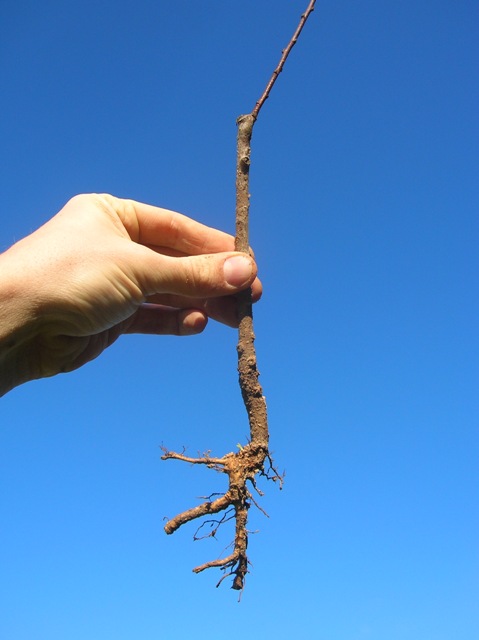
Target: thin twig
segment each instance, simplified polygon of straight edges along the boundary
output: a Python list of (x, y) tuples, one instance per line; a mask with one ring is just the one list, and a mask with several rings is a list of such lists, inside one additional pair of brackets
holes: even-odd
[(269, 94), (277, 78), (281, 72), (288, 56), (291, 50), (296, 43), (299, 36), (309, 16), (312, 12), (314, 10), (315, 0), (311, 0), (306, 10), (302, 15), (298, 26), (286, 48), (282, 52), (282, 56), (267, 85), (265, 90), (260, 98), (257, 102), (251, 114), (256, 121), (260, 110), (266, 100), (269, 96)]

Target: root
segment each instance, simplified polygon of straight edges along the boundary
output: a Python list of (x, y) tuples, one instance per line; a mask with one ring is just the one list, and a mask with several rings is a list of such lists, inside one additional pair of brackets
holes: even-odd
[[(219, 472), (227, 474), (229, 482), (227, 491), (223, 494), (214, 494), (201, 504), (183, 512), (168, 521), (164, 527), (166, 534), (171, 534), (188, 522), (203, 517), (225, 512), (219, 519), (207, 519), (198, 528), (193, 538), (215, 537), (218, 528), (227, 521), (235, 518), (235, 534), (232, 553), (223, 558), (207, 562), (193, 569), (196, 574), (210, 568), (220, 568), (226, 572), (216, 586), (220, 585), (225, 578), (233, 576), (232, 589), (243, 590), (249, 563), (247, 555), (248, 535), (247, 523), (248, 511), (253, 502), (266, 516), (265, 512), (257, 503), (246, 485), (249, 480), (260, 496), (262, 495), (256, 486), (256, 476), (261, 475), (280, 483), (282, 487), (282, 477), (273, 469), (267, 448), (250, 443), (235, 453), (229, 453), (221, 458), (213, 458), (207, 454), (202, 457), (193, 458), (163, 449), (162, 460), (174, 459), (195, 464), (202, 464)], [(209, 534), (200, 537), (196, 535), (205, 524), (211, 524), (213, 529)], [(272, 475), (264, 469), (265, 461), (269, 462), (269, 469), (274, 471)], [(210, 499), (213, 495), (219, 495), (218, 499)]]

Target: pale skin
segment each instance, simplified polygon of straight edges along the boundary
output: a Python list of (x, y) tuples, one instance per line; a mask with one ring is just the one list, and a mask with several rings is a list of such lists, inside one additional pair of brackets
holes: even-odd
[(205, 329), (209, 317), (232, 327), (237, 326), (235, 293), (251, 286), (254, 301), (259, 300), (262, 290), (253, 256), (234, 251), (234, 239), (231, 235), (204, 225), (176, 212), (108, 195), (91, 194), (73, 197), (61, 211), (44, 225), (0, 255), (0, 396), (24, 382), (74, 370), (95, 358), (121, 335), (129, 333), (187, 335), (198, 334)]

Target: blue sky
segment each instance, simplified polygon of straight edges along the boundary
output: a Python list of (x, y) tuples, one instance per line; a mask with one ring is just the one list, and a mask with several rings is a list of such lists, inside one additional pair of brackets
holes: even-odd
[[(246, 439), (248, 428), (237, 385), (235, 331), (211, 323), (203, 335), (192, 338), (128, 336), (80, 371), (19, 387), (0, 401), (0, 636), (12, 640), (150, 640), (158, 638), (264, 637), (333, 640), (471, 640), (479, 634), (478, 381), (478, 137), (478, 3), (472, 0), (320, 1), (254, 129), (251, 182), (251, 235), (265, 292), (255, 311), (258, 359), (270, 416), (271, 446), (277, 466), (287, 472), (283, 492), (270, 483), (262, 503), (271, 518), (252, 512), (249, 551), (253, 565), (240, 606), (226, 583), (216, 590), (217, 573), (192, 574), (191, 568), (220, 554), (233, 537), (226, 526), (219, 541), (192, 542), (193, 525), (167, 538), (162, 520), (194, 504), (198, 496), (221, 490), (223, 478), (207, 470), (160, 460), (160, 445), (222, 455)], [(234, 231), (235, 117), (252, 109), (307, 3), (303, 0), (184, 1), (108, 0), (18, 0), (0, 3), (0, 140), (2, 209), (1, 250), (39, 226), (76, 193), (102, 191), (175, 209), (216, 227)]]

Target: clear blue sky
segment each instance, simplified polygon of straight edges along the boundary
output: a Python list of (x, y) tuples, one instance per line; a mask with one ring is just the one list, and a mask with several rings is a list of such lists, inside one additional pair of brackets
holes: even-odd
[[(277, 466), (287, 471), (284, 491), (269, 483), (262, 503), (270, 518), (252, 510), (249, 552), (253, 566), (241, 604), (226, 583), (215, 589), (219, 573), (192, 574), (191, 568), (220, 554), (233, 536), (225, 526), (221, 541), (192, 542), (193, 525), (168, 538), (162, 531), (163, 520), (196, 503), (196, 497), (223, 489), (223, 478), (207, 470), (160, 460), (160, 445), (222, 455), (246, 439), (248, 428), (237, 384), (235, 331), (211, 323), (203, 335), (191, 338), (128, 336), (80, 371), (22, 386), (0, 400), (0, 637), (10, 640), (151, 640), (161, 638), (311, 638), (323, 640), (471, 640), (479, 637), (479, 475), (478, 328), (479, 8), (476, 0), (320, 1), (258, 121), (253, 138), (251, 232), (265, 293), (255, 312), (258, 358), (270, 414), (271, 444)], [(2, 215), (0, 246), (2, 250), (40, 225), (77, 192), (103, 191), (172, 208), (226, 230), (234, 230), (235, 117), (252, 109), (307, 3), (303, 0), (174, 0), (3, 0), (0, 4), (0, 148)]]

